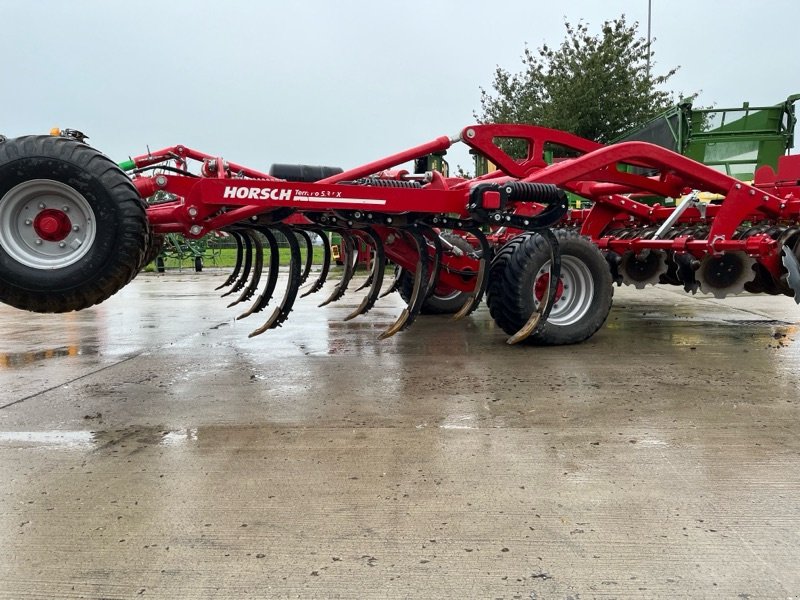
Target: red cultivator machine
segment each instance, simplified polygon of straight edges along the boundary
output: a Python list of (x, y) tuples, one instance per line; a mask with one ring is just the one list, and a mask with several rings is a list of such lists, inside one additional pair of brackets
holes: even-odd
[[(790, 295), (800, 302), (800, 157), (781, 156), (777, 171), (763, 166), (749, 184), (659, 146), (637, 140), (605, 146), (559, 131), (528, 125), (474, 125), (452, 138), (444, 137), (350, 170), (282, 164), (265, 173), (179, 145), (138, 156), (118, 165), (84, 143), (81, 133), (69, 130), (56, 136), (32, 136), (0, 140), (0, 301), (37, 312), (69, 312), (100, 303), (124, 286), (158, 253), (160, 238), (171, 232), (197, 239), (213, 231), (229, 233), (239, 246), (236, 267), (221, 287), (234, 305), (251, 303), (237, 318), (247, 318), (270, 307), (277, 289), (285, 287), (266, 320), (251, 336), (284, 324), (297, 298), (322, 290), (330, 268), (329, 231), (340, 234), (344, 251), (341, 277), (321, 305), (341, 299), (354, 275), (357, 247), (372, 249), (363, 300), (347, 319), (367, 313), (382, 296), (396, 289), (409, 304), (381, 337), (387, 337), (409, 326), (421, 312), (453, 313), (458, 319), (472, 313), (486, 295), (490, 313), (512, 343), (565, 344), (586, 340), (602, 326), (611, 307), (613, 283), (667, 283), (720, 296), (741, 291)], [(443, 151), (460, 141), (497, 167), (494, 171), (470, 180), (433, 171), (409, 173), (401, 165)], [(325, 263), (310, 282), (312, 233), (324, 240)], [(291, 259), (281, 279), (277, 238), (287, 240)], [(509, 139), (528, 150), (516, 160), (503, 150)], [(569, 210), (568, 193), (579, 196), (589, 208)], [(392, 282), (383, 283), (388, 260), (397, 266)], [(544, 156), (555, 147), (564, 158), (548, 164)], [(674, 207), (652, 202), (653, 198), (683, 200)], [(150, 205), (145, 200), (156, 195), (167, 201)], [(711, 194), (711, 202), (701, 202), (701, 194)]]

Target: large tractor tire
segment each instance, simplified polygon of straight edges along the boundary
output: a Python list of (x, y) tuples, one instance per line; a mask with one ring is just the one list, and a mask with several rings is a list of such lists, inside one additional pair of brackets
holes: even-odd
[[(428, 297), (424, 302), (420, 310), (421, 314), (455, 314), (463, 307), (470, 294), (459, 290), (438, 286)], [(398, 292), (405, 302), (409, 302), (413, 292), (414, 274), (403, 270), (398, 287)], [(453, 233), (443, 233), (442, 236), (449, 242), (464, 252), (473, 252), (474, 248), (463, 238)]]
[(0, 301), (21, 309), (46, 313), (57, 313), (83, 309), (104, 301), (128, 283), (142, 267), (150, 233), (142, 201), (131, 181), (109, 158), (87, 145), (72, 139), (50, 136), (26, 136), (0, 142)]
[[(594, 244), (574, 231), (555, 230), (561, 253), (561, 276), (557, 286), (556, 298), (547, 320), (539, 324), (525, 342), (536, 345), (561, 345), (579, 343), (591, 337), (604, 323), (610, 310), (613, 294), (612, 278), (606, 260)], [(490, 269), (487, 293), (487, 303), (494, 321), (509, 335), (513, 335), (523, 327), (544, 296), (549, 284), (550, 248), (544, 238), (537, 234), (523, 234), (509, 241), (495, 256)]]
[(156, 260), (156, 259), (161, 253), (165, 244), (165, 234), (154, 234), (151, 232), (148, 238), (147, 249), (144, 255), (141, 267), (143, 268)]

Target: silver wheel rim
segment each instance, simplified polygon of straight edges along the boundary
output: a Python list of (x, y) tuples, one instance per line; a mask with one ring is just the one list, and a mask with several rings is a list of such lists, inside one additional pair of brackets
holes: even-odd
[[(57, 181), (45, 179), (35, 179), (19, 184), (7, 192), (0, 200), (0, 245), (7, 254), (17, 262), (36, 269), (57, 269), (72, 265), (86, 255), (95, 240), (96, 232), (94, 213), (86, 199), (72, 187)], [(43, 210), (62, 214), (61, 221), (65, 224), (64, 217), (68, 218), (68, 231), (59, 239), (51, 241), (43, 238), (36, 230), (36, 220)]]
[[(563, 284), (563, 293), (553, 305), (550, 313), (547, 322), (559, 326), (569, 326), (581, 320), (590, 310), (594, 294), (594, 282), (590, 270), (584, 262), (575, 257), (565, 255), (561, 256), (561, 280)], [(541, 268), (534, 279), (534, 284), (541, 276), (549, 273), (551, 261), (547, 261)], [(540, 303), (537, 299), (534, 291), (534, 302), (537, 309)]]

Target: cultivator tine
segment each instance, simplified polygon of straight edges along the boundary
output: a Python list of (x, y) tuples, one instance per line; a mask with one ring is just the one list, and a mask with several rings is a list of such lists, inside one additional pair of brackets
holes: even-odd
[[(423, 234), (424, 239), (428, 240), (434, 245), (434, 255), (432, 264), (429, 270), (430, 274), (427, 286), (426, 298), (430, 297), (435, 291), (439, 278), (441, 267), (441, 258), (443, 250), (443, 246), (438, 232), (426, 224), (418, 223), (414, 226), (421, 229)], [(426, 256), (429, 254), (426, 247)]]
[(454, 320), (458, 320), (471, 313), (480, 303), (485, 292), (488, 283), (489, 263), (491, 255), (491, 248), (487, 239), (483, 232), (477, 227), (467, 227), (463, 229), (477, 238), (481, 247), (481, 255), (479, 259), (479, 266), (475, 281), (475, 285), (472, 292), (463, 306), (453, 317)]
[(342, 278), (328, 298), (317, 306), (322, 307), (341, 298), (344, 294), (353, 276), (355, 269), (355, 261), (353, 258), (355, 247), (354, 241), (351, 235), (344, 232), (339, 232), (344, 245), (344, 254), (342, 258), (344, 266), (344, 272)]
[(369, 238), (375, 250), (370, 273), (367, 279), (370, 288), (367, 294), (362, 301), (358, 308), (344, 319), (346, 321), (350, 320), (369, 311), (373, 307), (379, 296), (383, 280), (386, 262), (386, 256), (382, 241), (379, 235), (370, 227), (366, 227), (363, 231)]
[(418, 315), (427, 296), (427, 285), (429, 281), (428, 264), (427, 242), (424, 236), (413, 229), (408, 229), (407, 232), (415, 242), (418, 254), (417, 266), (414, 275), (414, 282), (411, 297), (407, 306), (395, 322), (379, 336), (379, 340), (385, 339), (410, 326)]
[[(358, 287), (353, 291), (360, 291), (372, 285), (373, 279), (374, 269), (371, 269), (367, 277), (363, 283)], [(373, 259), (373, 263), (374, 265), (374, 261)]]
[(551, 256), (548, 287), (537, 309), (533, 311), (530, 317), (524, 326), (506, 341), (510, 345), (516, 344), (525, 340), (531, 335), (540, 323), (547, 320), (555, 298), (561, 269), (561, 263), (558, 240), (550, 229), (543, 229), (539, 233), (549, 243)]
[(253, 243), (249, 231), (245, 231), (240, 234), (244, 243), (244, 258), (243, 267), (240, 275), (231, 289), (220, 296), (224, 297), (240, 291), (245, 285), (249, 277), (252, 266), (253, 254)]
[(258, 288), (263, 269), (263, 244), (260, 239), (256, 234), (252, 233), (249, 236), (253, 245), (253, 250), (254, 258), (252, 272), (253, 274), (249, 282), (242, 292), (238, 299), (230, 303), (227, 308), (229, 308), (249, 299), (253, 296)]
[(259, 228), (259, 230), (266, 238), (270, 253), (270, 261), (267, 276), (267, 281), (263, 291), (258, 297), (249, 310), (236, 317), (237, 321), (254, 313), (259, 312), (267, 306), (273, 295), (277, 282), (279, 274), (279, 250), (277, 241), (272, 231), (267, 228)]
[(309, 231), (317, 234), (323, 240), (323, 262), (319, 276), (309, 289), (300, 296), (302, 298), (317, 292), (323, 287), (328, 275), (330, 266), (331, 256), (332, 255), (330, 241), (326, 233), (321, 229), (310, 229)]
[(304, 284), (308, 277), (313, 263), (313, 245), (310, 236), (306, 230), (298, 229), (294, 230), (304, 239), (306, 250), (306, 254), (304, 266), (300, 278), (300, 285)]
[(239, 274), (242, 265), (243, 255), (243, 244), (241, 235), (237, 232), (230, 232), (231, 237), (233, 237), (237, 245), (237, 249), (236, 262), (233, 270), (225, 282), (224, 282), (214, 290), (219, 290), (232, 284), (236, 279)]
[(384, 298), (398, 289), (403, 272), (402, 267), (396, 265), (395, 269), (394, 278), (392, 284), (383, 292), (379, 296), (379, 298)]
[(273, 227), (282, 233), (289, 243), (290, 251), (289, 274), (286, 291), (281, 303), (274, 311), (267, 321), (260, 327), (250, 333), (248, 337), (253, 337), (275, 327), (281, 326), (288, 316), (291, 311), (299, 289), (301, 273), (301, 257), (299, 244), (292, 230), (287, 227), (282, 225)]

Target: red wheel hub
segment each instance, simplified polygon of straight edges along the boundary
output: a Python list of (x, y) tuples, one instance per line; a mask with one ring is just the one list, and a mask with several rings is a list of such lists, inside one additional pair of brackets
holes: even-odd
[[(550, 273), (544, 273), (536, 279), (534, 286), (534, 293), (537, 301), (541, 301), (548, 289), (549, 285)], [(563, 279), (559, 279), (556, 288), (556, 292), (554, 302), (559, 301), (563, 293), (564, 289)]]
[(54, 209), (44, 209), (35, 217), (33, 225), (36, 233), (41, 239), (52, 242), (60, 241), (68, 236), (72, 228), (72, 224), (67, 214), (62, 211)]

